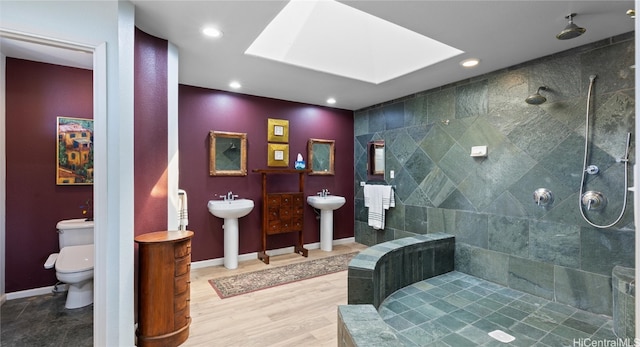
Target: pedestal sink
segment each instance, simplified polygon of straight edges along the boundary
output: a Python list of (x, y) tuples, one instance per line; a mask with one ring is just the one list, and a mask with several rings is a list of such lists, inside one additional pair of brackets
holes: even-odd
[(251, 212), (254, 206), (254, 202), (249, 199), (236, 199), (234, 200), (210, 200), (208, 203), (208, 209), (212, 215), (224, 219), (224, 266), (229, 269), (234, 269), (238, 267), (239, 237), (238, 219), (245, 216)]
[(320, 210), (320, 242), (321, 250), (326, 251), (332, 251), (333, 233), (333, 211), (339, 208), (345, 204), (346, 200), (343, 196), (328, 195), (326, 196), (308, 196), (307, 200), (308, 204), (315, 208)]

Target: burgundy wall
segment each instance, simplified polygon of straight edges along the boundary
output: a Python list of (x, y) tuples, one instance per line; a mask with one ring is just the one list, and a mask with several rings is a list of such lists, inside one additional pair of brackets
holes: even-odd
[(168, 44), (166, 40), (156, 38), (136, 29), (134, 50), (134, 126), (135, 132), (134, 139), (135, 225), (134, 235), (167, 229), (167, 180), (166, 169), (168, 164), (167, 133), (168, 129), (167, 116), (168, 109), (167, 102), (167, 64)]
[[(335, 176), (320, 176), (306, 175), (305, 180), (305, 196), (312, 195), (326, 187), (334, 194), (345, 196), (348, 203), (334, 212), (334, 240), (354, 236), (353, 176), (353, 113), (349, 111), (188, 86), (179, 85), (179, 120), (180, 188), (186, 189), (189, 199), (189, 229), (195, 232), (192, 244), (192, 261), (198, 261), (223, 257), (223, 220), (213, 216), (207, 210), (207, 202), (231, 190), (241, 198), (251, 198), (256, 204), (254, 210), (247, 216), (240, 219), (240, 254), (255, 252), (261, 250), (261, 175), (251, 172), (255, 169), (267, 168), (267, 118), (289, 120), (290, 169), (298, 152), (307, 160), (307, 142), (309, 138), (330, 139), (335, 140)], [(209, 177), (208, 135), (210, 130), (247, 133), (248, 155), (247, 161), (248, 175), (244, 177)], [(304, 243), (319, 242), (319, 223), (311, 206), (305, 205)], [(278, 175), (268, 177), (270, 191), (297, 191), (297, 175)], [(294, 245), (297, 239), (297, 233), (268, 236), (268, 249), (282, 248)]]
[[(349, 111), (315, 106), (180, 85), (179, 90), (179, 115), (180, 187), (187, 190), (189, 197), (189, 229), (195, 232), (192, 255), (194, 261), (223, 257), (223, 239), (222, 220), (209, 214), (205, 203), (230, 190), (244, 198), (253, 199), (256, 203), (255, 211), (241, 219), (240, 254), (261, 250), (261, 178), (251, 170), (266, 167), (267, 118), (287, 119), (290, 127), (290, 167), (299, 151), (307, 159), (307, 142), (309, 138), (332, 139), (336, 141), (335, 176), (306, 176), (306, 195), (312, 195), (324, 188), (347, 198), (348, 203), (334, 213), (335, 239), (354, 236), (353, 185), (353, 113)], [(55, 181), (56, 157), (56, 116), (92, 118), (92, 71), (7, 58), (6, 69), (7, 204), (6, 239), (6, 291), (11, 292), (47, 286), (56, 283), (55, 272), (42, 267), (49, 254), (59, 251), (55, 226), (59, 220), (83, 217), (80, 206), (93, 195), (93, 186), (56, 186)], [(138, 31), (136, 35), (135, 70), (135, 168), (135, 235), (166, 229), (167, 214), (167, 42)], [(248, 134), (248, 177), (209, 177), (208, 172), (208, 130), (243, 132)], [(304, 242), (319, 242), (319, 223), (312, 208), (306, 205)], [(297, 175), (270, 178), (271, 190), (297, 190)], [(292, 246), (296, 240), (296, 232), (269, 237), (268, 249)]]
[(93, 198), (93, 185), (65, 186), (56, 186), (56, 158), (57, 116), (93, 118), (93, 90), (92, 71), (10, 58), (6, 58), (6, 156), (7, 166), (6, 199), (6, 293), (52, 285), (56, 282), (54, 270), (45, 270), (43, 265), (49, 255), (59, 250), (56, 224), (59, 220), (83, 217), (81, 207), (87, 199)]

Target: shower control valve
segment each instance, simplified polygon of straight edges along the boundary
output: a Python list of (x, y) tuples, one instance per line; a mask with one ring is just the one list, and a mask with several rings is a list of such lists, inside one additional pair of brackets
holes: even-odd
[(593, 191), (587, 191), (582, 195), (581, 200), (583, 206), (585, 206), (588, 211), (595, 211), (602, 210), (606, 206), (607, 200), (605, 196), (601, 192)]
[(534, 202), (536, 202), (538, 206), (540, 206), (544, 207), (550, 205), (553, 201), (553, 195), (551, 191), (545, 188), (539, 188), (534, 191), (533, 198), (534, 196)]

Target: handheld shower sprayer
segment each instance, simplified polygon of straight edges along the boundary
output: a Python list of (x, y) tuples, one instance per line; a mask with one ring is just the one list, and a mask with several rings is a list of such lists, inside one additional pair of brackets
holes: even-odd
[(585, 121), (585, 135), (583, 165), (583, 169), (579, 195), (579, 210), (583, 219), (590, 225), (597, 228), (608, 228), (613, 226), (620, 222), (626, 210), (628, 190), (628, 168), (629, 162), (628, 158), (630, 149), (631, 133), (627, 133), (625, 153), (623, 158), (618, 159), (615, 161), (624, 163), (624, 191), (622, 201), (622, 206), (620, 214), (612, 223), (605, 225), (600, 225), (593, 222), (586, 217), (583, 206), (589, 211), (595, 211), (603, 209), (607, 202), (603, 194), (599, 192), (591, 191), (584, 192), (586, 178), (586, 174), (597, 174), (599, 169), (594, 165), (587, 166), (589, 138), (591, 100), (593, 88), (597, 75), (589, 75), (590, 82), (587, 97), (587, 103)]
[(630, 131), (627, 135), (626, 145), (624, 157), (617, 159), (616, 162), (620, 162), (627, 163), (629, 160), (629, 155), (631, 139), (631, 135)]

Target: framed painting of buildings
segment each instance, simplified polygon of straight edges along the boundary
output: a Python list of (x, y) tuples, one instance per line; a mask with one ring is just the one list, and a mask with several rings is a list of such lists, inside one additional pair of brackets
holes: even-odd
[(93, 184), (93, 120), (80, 118), (66, 117), (57, 117), (57, 124), (56, 185), (82, 185)]

